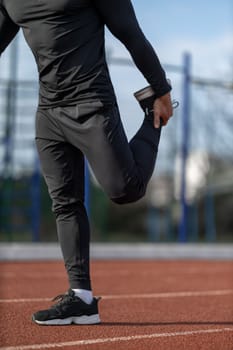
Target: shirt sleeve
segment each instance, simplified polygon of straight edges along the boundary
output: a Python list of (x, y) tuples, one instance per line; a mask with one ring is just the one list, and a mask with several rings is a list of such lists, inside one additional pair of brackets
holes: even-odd
[(0, 56), (2, 53), (9, 44), (13, 39), (17, 33), (19, 29), (18, 25), (17, 25), (12, 21), (4, 7), (0, 3)]
[(113, 35), (121, 41), (125, 45), (137, 67), (154, 90), (157, 98), (165, 94), (171, 90), (171, 86), (167, 82), (165, 73), (163, 69), (156, 53), (152, 46), (146, 38), (141, 29), (137, 20), (132, 4), (130, 0), (93, 0), (94, 5), (99, 13), (104, 22)]

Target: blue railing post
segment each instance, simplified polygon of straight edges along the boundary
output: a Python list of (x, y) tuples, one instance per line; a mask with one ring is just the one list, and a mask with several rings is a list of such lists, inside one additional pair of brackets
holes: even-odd
[(191, 71), (191, 56), (188, 52), (184, 54), (183, 69), (183, 76), (184, 74), (183, 83), (183, 98), (182, 121), (182, 135), (181, 158), (181, 191), (180, 195), (181, 207), (181, 217), (179, 229), (179, 242), (187, 242), (187, 221), (188, 211), (186, 189), (187, 191), (186, 184), (186, 170), (187, 160), (189, 148), (190, 124), (190, 97), (191, 83), (190, 79)]
[(207, 189), (205, 197), (205, 240), (208, 242), (216, 242), (217, 235), (215, 223), (215, 216), (214, 199), (214, 195), (212, 190), (211, 189)]

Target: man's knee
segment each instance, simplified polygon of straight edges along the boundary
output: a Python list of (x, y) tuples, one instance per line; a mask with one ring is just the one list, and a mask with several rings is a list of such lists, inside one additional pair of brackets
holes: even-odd
[(139, 200), (143, 197), (144, 197), (146, 190), (145, 186), (141, 185), (142, 186), (127, 185), (124, 189), (123, 195), (115, 196), (111, 196), (110, 199), (115, 203), (120, 205), (123, 204), (127, 204), (135, 202)]

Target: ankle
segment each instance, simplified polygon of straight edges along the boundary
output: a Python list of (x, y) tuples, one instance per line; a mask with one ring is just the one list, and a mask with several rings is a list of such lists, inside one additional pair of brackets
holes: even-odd
[(78, 297), (87, 304), (91, 304), (91, 303), (93, 299), (93, 295), (91, 290), (81, 289), (71, 289), (74, 291), (75, 295), (76, 296)]

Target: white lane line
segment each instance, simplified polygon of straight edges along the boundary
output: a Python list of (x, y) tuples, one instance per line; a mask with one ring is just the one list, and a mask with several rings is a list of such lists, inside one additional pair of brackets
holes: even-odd
[[(132, 294), (106, 295), (102, 296), (102, 299), (108, 300), (117, 299), (123, 299), (138, 298), (142, 299), (151, 298), (172, 298), (187, 297), (210, 296), (220, 296), (229, 295), (233, 294), (233, 290), (231, 289), (227, 289), (225, 290), (218, 290), (196, 291), (192, 291), (174, 292), (156, 293), (136, 294)], [(11, 303), (32, 302), (41, 302), (50, 301), (53, 299), (51, 298), (45, 297), (47, 298), (31, 298), (9, 299), (0, 299), (0, 303)]]
[[(223, 269), (218, 269), (215, 267), (214, 269), (201, 271), (197, 268), (187, 268), (181, 273), (185, 275), (192, 274), (208, 274), (208, 275), (212, 274), (216, 275), (217, 274), (221, 274), (226, 272), (226, 269), (222, 268)], [(20, 278), (28, 278), (32, 279), (51, 278), (51, 272), (20, 272)], [(137, 276), (137, 272), (125, 270), (121, 270), (117, 271), (113, 271), (115, 276)], [(144, 271), (140, 272), (140, 275), (146, 276), (148, 275), (159, 276), (164, 279), (164, 275), (161, 271), (149, 270)], [(19, 277), (19, 272), (1, 271), (1, 278), (15, 278)], [(95, 276), (100, 277), (107, 276), (111, 276), (114, 274), (110, 271), (95, 271)], [(52, 275), (53, 278), (63, 278), (65, 281), (65, 276), (64, 272), (53, 272)], [(166, 275), (174, 278), (174, 271), (168, 271)]]
[(18, 299), (0, 299), (0, 303), (19, 303), (23, 302), (21, 303), (30, 302), (39, 302), (52, 301), (52, 298), (22, 298)]
[(208, 291), (192, 291), (178, 292), (156, 293), (138, 294), (110, 295), (103, 296), (103, 299), (122, 299), (127, 298), (125, 299), (132, 298), (168, 298), (185, 297), (206, 296), (220, 296), (233, 294), (233, 290), (212, 290)]
[(159, 333), (146, 334), (129, 336), (116, 337), (108, 338), (104, 338), (90, 339), (73, 341), (57, 343), (39, 344), (26, 345), (16, 346), (4, 347), (0, 347), (0, 350), (35, 350), (44, 349), (57, 348), (55, 347), (61, 348), (73, 346), (91, 345), (96, 344), (107, 343), (111, 343), (125, 341), (130, 341), (147, 339), (164, 338), (168, 337), (187, 336), (199, 334), (208, 334), (228, 332), (233, 332), (233, 328), (220, 328), (218, 329), (203, 329), (191, 331)]
[[(39, 279), (44, 278), (42, 279), (49, 278), (51, 279), (51, 273), (42, 272), (40, 273), (32, 273), (34, 272), (28, 273), (24, 273), (20, 272), (20, 278), (23, 279), (21, 278)], [(1, 272), (1, 278), (15, 278), (19, 277), (19, 273), (15, 272)], [(53, 275), (52, 273), (53, 278), (63, 278), (64, 280), (64, 274), (59, 272), (59, 273), (54, 272)]]

